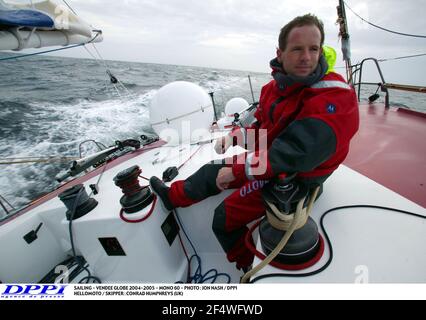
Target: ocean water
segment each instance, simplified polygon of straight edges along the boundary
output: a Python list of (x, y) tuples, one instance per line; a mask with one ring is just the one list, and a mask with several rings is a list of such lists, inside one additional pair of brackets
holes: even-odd
[[(117, 140), (132, 138), (137, 138), (142, 134), (153, 134), (149, 121), (148, 107), (152, 98), (161, 87), (173, 81), (188, 81), (198, 84), (208, 92), (214, 92), (216, 106), (221, 111), (228, 100), (234, 97), (242, 97), (252, 103), (252, 98), (247, 75), (251, 76), (255, 100), (259, 97), (261, 87), (272, 79), (270, 74), (183, 66), (107, 61), (108, 67), (126, 88), (114, 89), (105, 72), (105, 66), (94, 60), (37, 56), (16, 60), (0, 61), (0, 161), (6, 158), (47, 157), (79, 157), (78, 147), (81, 142), (91, 139), (110, 146)], [(33, 199), (52, 190), (57, 186), (55, 175), (69, 167), (68, 162), (53, 162), (49, 163), (31, 163), (7, 165), (0, 165), (0, 195), (6, 199), (16, 208), (22, 207)], [(391, 91), (391, 100), (393, 104), (426, 112), (425, 95)], [(375, 88), (364, 88), (361, 96), (365, 98), (374, 93)], [(97, 150), (94, 145), (87, 144), (83, 151), (86, 155)], [(11, 54), (1, 53), (0, 58)], [(3, 213), (0, 207), (0, 218)]]

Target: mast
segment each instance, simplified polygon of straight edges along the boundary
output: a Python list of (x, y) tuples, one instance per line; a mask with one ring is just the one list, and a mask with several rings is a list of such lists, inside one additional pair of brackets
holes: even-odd
[(351, 62), (350, 39), (347, 23), (346, 16), (344, 0), (339, 0), (339, 5), (337, 6), (337, 10), (338, 18), (337, 23), (339, 23), (339, 35), (342, 40), (342, 50), (343, 58), (345, 62), (346, 66), (346, 71), (348, 83), (353, 85), (352, 72)]

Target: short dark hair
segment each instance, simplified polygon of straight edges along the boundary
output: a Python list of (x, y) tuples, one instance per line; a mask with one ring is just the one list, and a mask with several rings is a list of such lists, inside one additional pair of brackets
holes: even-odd
[(287, 39), (289, 34), (293, 28), (298, 27), (310, 25), (316, 26), (320, 30), (321, 36), (321, 47), (324, 43), (325, 36), (324, 31), (324, 27), (323, 23), (319, 18), (312, 14), (307, 14), (302, 16), (298, 16), (288, 23), (281, 29), (278, 40), (280, 50), (285, 50), (287, 43)]

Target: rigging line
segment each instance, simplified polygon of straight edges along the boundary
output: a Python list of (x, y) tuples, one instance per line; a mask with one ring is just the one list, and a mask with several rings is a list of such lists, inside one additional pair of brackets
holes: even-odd
[(63, 1), (70, 10), (77, 16), (77, 14), (73, 9), (67, 2), (68, 1), (64, 0)]
[(72, 160), (76, 158), (76, 157), (58, 156), (29, 156), (27, 157), (12, 157), (0, 158), (0, 162), (3, 161), (22, 160), (30, 160), (47, 159), (45, 160), (54, 159), (68, 159)]
[[(406, 56), (402, 56), (398, 57), (390, 58), (377, 59), (378, 62), (385, 62), (395, 60), (405, 59), (409, 58), (413, 58), (422, 56), (426, 56), (426, 53), (421, 53), (423, 54), (410, 55)], [(334, 69), (340, 69), (345, 68), (347, 67), (341, 66), (336, 66), (338, 67), (334, 67)], [(352, 66), (350, 67), (355, 67), (359, 66), (359, 63)]]
[(8, 216), (10, 212), (9, 211), (6, 207), (2, 202), (0, 198), (0, 205), (4, 212), (5, 212), (7, 218), (7, 214)]
[(22, 160), (4, 161), (0, 161), (0, 165), (10, 165), (17, 164), (36, 163), (42, 163), (61, 162), (67, 162), (75, 160), (78, 160), (78, 158), (53, 158), (49, 159), (42, 159), (26, 160)]
[[(83, 45), (84, 49), (91, 55), (94, 60), (95, 58), (96, 63), (97, 63), (103, 68), (104, 66), (106, 70), (108, 70), (108, 66), (104, 63), (104, 65), (98, 60), (100, 59), (96, 57), (89, 49), (86, 45)], [(114, 88), (118, 96), (121, 98), (121, 95), (116, 85), (113, 83)], [(93, 46), (95, 45), (92, 42)], [(108, 88), (108, 85), (105, 86)]]
[(418, 54), (414, 55), (404, 56), (392, 58), (382, 59), (378, 59), (379, 62), (383, 62), (392, 60), (396, 60), (408, 58), (420, 57), (421, 56), (426, 56), (426, 53), (422, 53), (424, 54)]
[(15, 207), (11, 204), (9, 202), (6, 198), (1, 195), (0, 196), (0, 204), (3, 200), (8, 206), (9, 204), (9, 207), (13, 209), (14, 211), (15, 209)]
[(62, 158), (66, 158), (68, 157), (52, 156), (29, 156), (25, 157), (12, 157), (0, 158), (0, 161), (18, 160), (22, 160), (37, 159), (51, 159)]
[(75, 45), (63, 48), (54, 49), (40, 52), (29, 54), (15, 56), (11, 57), (1, 58), (0, 61), (4, 61), (9, 60), (16, 59), (33, 56), (42, 54), (47, 53), (64, 50), (73, 48), (78, 47), (83, 45), (85, 44), (78, 44), (76, 45)]
[[(89, 49), (88, 47), (84, 45), (84, 48), (89, 54), (96, 62), (97, 63), (102, 67), (104, 67), (107, 71), (108, 69), (108, 67), (104, 61), (103, 60), (104, 64), (103, 65), (100, 61), (99, 62), (100, 58), (96, 57)], [(94, 46), (93, 42), (92, 45)], [(114, 86), (115, 88), (115, 85)]]
[(92, 45), (94, 49), (103, 63), (104, 63), (106, 69), (110, 69), (109, 68), (106, 62), (100, 53), (97, 49), (94, 43), (92, 43)]
[[(92, 45), (97, 54), (104, 64), (106, 69), (108, 70), (110, 69), (106, 62), (106, 61), (100, 53), (96, 47), (94, 43), (92, 43)], [(135, 97), (127, 88), (119, 79), (117, 79), (119, 84), (122, 86), (129, 96), (134, 97)]]
[[(108, 70), (110, 69), (106, 62), (106, 61), (100, 53), (96, 47), (94, 43), (92, 43), (92, 45), (97, 54), (104, 64), (106, 69)], [(117, 79), (119, 84), (121, 85), (130, 97), (135, 97), (127, 88), (119, 79)]]
[(363, 21), (372, 26), (382, 30), (388, 32), (400, 35), (414, 37), (422, 38), (426, 38), (426, 35), (418, 35), (403, 33), (395, 31), (390, 30), (380, 26), (374, 24), (366, 20), (356, 13), (346, 2), (345, 0), (344, 2), (345, 4), (350, 10), (354, 14)]
[(151, 124), (151, 126), (160, 125), (158, 124), (168, 123), (172, 121), (187, 117), (188, 116), (197, 113), (201, 111), (204, 112), (205, 109), (213, 107), (214, 106), (210, 105), (206, 107), (202, 107), (199, 109), (195, 110), (191, 112), (186, 113), (176, 117), (168, 119), (167, 117), (166, 120), (161, 121), (154, 123)]
[[(86, 49), (97, 62), (102, 65), (99, 61), (100, 59), (102, 62), (106, 70), (109, 71), (109, 67), (106, 62), (105, 60), (97, 49), (94, 43), (92, 43), (92, 45), (97, 54), (99, 58), (98, 58), (95, 56), (85, 47)], [(130, 97), (134, 97), (130, 91), (125, 86), (121, 81), (117, 79), (119, 84), (121, 85)], [(113, 85), (119, 96), (121, 99), (121, 96), (119, 92), (118, 88), (113, 82)]]
[(79, 157), (81, 160), (82, 156), (82, 146), (87, 143), (92, 142), (98, 147), (99, 151), (102, 151), (108, 148), (103, 144), (92, 139), (87, 139), (89, 140), (85, 140), (80, 143), (78, 148), (79, 150)]
[(102, 66), (102, 65), (98, 60), (96, 56), (92, 54), (92, 52), (88, 49), (86, 45), (83, 46), (84, 48), (89, 54), (93, 59), (95, 59), (96, 62)]
[(128, 96), (133, 97), (131, 98), (136, 98), (136, 96), (128, 90), (126, 86), (118, 79), (117, 79), (119, 84), (123, 87), (121, 88), (125, 88), (123, 89), (127, 92)]

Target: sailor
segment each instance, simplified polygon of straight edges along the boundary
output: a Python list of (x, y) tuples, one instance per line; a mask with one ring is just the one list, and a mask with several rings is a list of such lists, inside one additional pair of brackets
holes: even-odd
[(257, 121), (249, 128), (239, 128), (223, 138), (218, 140), (215, 147), (217, 152), (224, 153), (236, 141), (242, 143), (246, 147), (244, 139), (234, 139), (239, 136), (246, 137), (255, 134), (254, 143), (247, 148), (252, 152), (239, 156), (232, 162), (206, 164), (186, 180), (176, 181), (169, 188), (157, 177), (150, 178), (150, 185), (168, 210), (189, 206), (226, 189), (237, 189), (222, 202), (215, 210), (212, 228), (230, 262), (235, 262), (238, 269), (247, 270), (253, 261), (253, 255), (246, 247), (244, 238), (248, 230), (246, 225), (264, 215), (265, 209), (260, 190), (266, 182), (278, 175), (283, 176), (297, 173), (297, 182), (307, 184), (310, 190), (320, 186), (344, 160), (348, 154), (350, 140), (358, 130), (359, 122), (358, 105), (354, 89), (346, 83), (342, 76), (332, 71), (336, 56), (332, 48), (324, 48), (324, 32), (323, 23), (315, 15), (307, 14), (295, 18), (282, 28), (279, 35), (276, 56), (270, 63), (273, 80), (264, 86), (261, 91), (259, 106), (255, 114)]

